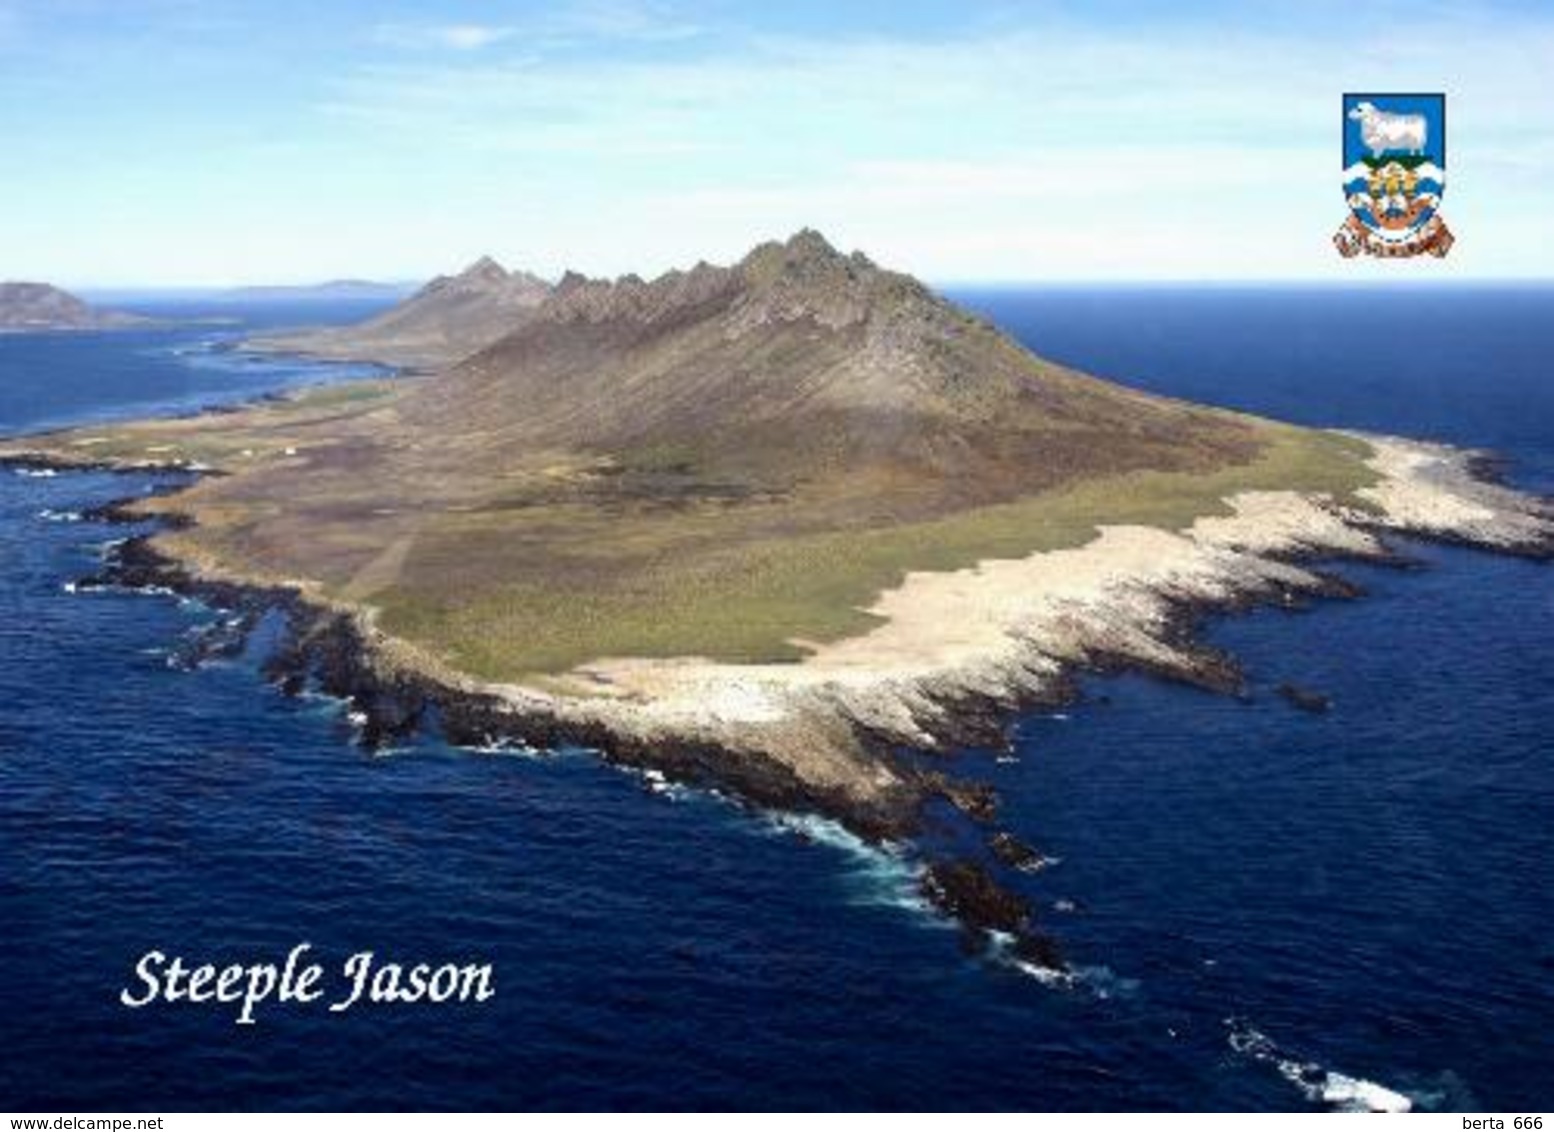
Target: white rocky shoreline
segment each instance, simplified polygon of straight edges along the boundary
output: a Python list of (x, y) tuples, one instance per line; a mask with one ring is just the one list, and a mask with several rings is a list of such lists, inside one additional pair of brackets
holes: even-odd
[(687, 736), (722, 746), (773, 749), (815, 782), (865, 793), (891, 782), (888, 768), (860, 759), (850, 735), (931, 750), (955, 741), (955, 708), (971, 699), (1014, 704), (1062, 699), (1069, 674), (1100, 659), (1219, 685), (1226, 679), (1205, 669), (1216, 661), (1179, 630), (1182, 613), (1334, 592), (1335, 580), (1303, 563), (1326, 558), (1391, 559), (1386, 534), (1448, 541), (1546, 559), (1554, 546), (1554, 511), (1548, 503), (1482, 478), (1482, 454), (1421, 442), (1354, 434), (1372, 447), (1377, 484), (1357, 492), (1374, 511), (1358, 510), (1289, 491), (1251, 491), (1228, 498), (1233, 515), (1204, 517), (1180, 533), (1146, 526), (1104, 526), (1088, 544), (951, 571), (913, 573), (869, 608), (883, 620), (866, 634), (818, 645), (799, 663), (754, 665), (685, 660), (602, 659), (579, 670), (593, 694), (579, 701), (510, 686), (486, 686), (521, 714), (538, 709), (661, 742)]

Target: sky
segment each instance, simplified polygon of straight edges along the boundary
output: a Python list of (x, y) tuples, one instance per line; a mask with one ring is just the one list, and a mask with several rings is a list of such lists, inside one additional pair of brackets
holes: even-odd
[[(347, 276), (408, 281), (455, 269), (483, 254), (541, 273), (650, 274), (703, 259), (729, 263), (760, 241), (816, 226), (837, 245), (938, 282), (1496, 278), (1554, 276), (1554, 4), (1374, 0), (1300, 3), (936, 2), (592, 0), (408, 3), (199, 0), (0, 0), (0, 275), (88, 288), (300, 282)], [(1329, 241), (1343, 219), (1340, 95), (1346, 91), (1445, 91), (1451, 156), (1442, 212), (1458, 240), (1446, 261), (1344, 262)]]

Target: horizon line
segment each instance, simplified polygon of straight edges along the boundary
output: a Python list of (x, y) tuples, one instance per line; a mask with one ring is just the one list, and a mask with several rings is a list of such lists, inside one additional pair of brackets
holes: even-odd
[[(1554, 285), (1554, 274), (1544, 275), (1465, 275), (1438, 277), (1369, 275), (1365, 276), (1175, 277), (1122, 276), (1102, 278), (1088, 276), (1052, 277), (921, 278), (926, 284), (937, 289), (985, 288), (990, 289), (1034, 288), (1181, 287), (1246, 288), (1264, 287)], [(298, 282), (249, 281), (226, 283), (51, 283), (46, 280), (33, 280), (81, 294), (162, 295), (215, 295), (257, 289), (300, 290), (322, 288), (346, 282), (386, 288), (420, 287), (436, 276), (385, 279), (340, 277)], [(599, 276), (608, 283), (623, 277)]]

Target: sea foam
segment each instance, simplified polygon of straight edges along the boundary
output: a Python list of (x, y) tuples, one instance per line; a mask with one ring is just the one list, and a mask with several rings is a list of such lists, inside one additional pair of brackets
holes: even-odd
[(813, 814), (773, 812), (766, 815), (766, 828), (773, 833), (799, 837), (841, 852), (854, 864), (848, 878), (853, 892), (850, 901), (855, 904), (893, 907), (916, 913), (925, 925), (948, 926), (920, 893), (922, 866), (908, 854), (905, 846), (891, 842), (873, 844), (857, 836), (836, 821)]
[(1323, 1104), (1336, 1111), (1353, 1112), (1407, 1112), (1413, 1109), (1413, 1100), (1407, 1095), (1375, 1082), (1326, 1069), (1319, 1064), (1292, 1056), (1280, 1048), (1265, 1034), (1240, 1020), (1228, 1019), (1228, 1042), (1234, 1051), (1254, 1061), (1270, 1065), (1312, 1102)]

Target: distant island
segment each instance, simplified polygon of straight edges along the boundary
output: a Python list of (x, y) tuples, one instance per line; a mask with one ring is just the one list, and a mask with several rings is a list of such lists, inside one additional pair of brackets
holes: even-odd
[(295, 353), (324, 358), (366, 361), (407, 368), (432, 369), (455, 362), (508, 335), (549, 296), (552, 287), (539, 277), (522, 271), (510, 272), (490, 257), (484, 257), (456, 275), (438, 277), (393, 308), (361, 324), (270, 335), (244, 343), (245, 348), (262, 352)]
[(126, 541), (107, 577), (120, 584), (165, 586), (244, 613), (287, 609), (292, 633), (269, 667), (283, 687), (299, 690), (311, 674), (352, 702), (372, 742), (435, 720), (453, 742), (475, 746), (585, 744), (658, 777), (713, 786), (754, 803), (829, 815), (867, 838), (911, 837), (937, 798), (983, 830), (980, 852), (929, 863), (924, 894), (986, 940), (999, 932), (1023, 963), (1061, 970), (1062, 955), (1000, 873), (1034, 866), (1038, 855), (998, 825), (996, 796), (940, 756), (963, 744), (1000, 744), (1016, 707), (1066, 701), (1076, 669), (1127, 666), (1229, 692), (1242, 684), (1233, 660), (1193, 640), (1198, 610), (1354, 591), (1309, 563), (1339, 556), (1387, 559), (1386, 535), (1400, 532), (1547, 558), (1554, 544), (1550, 506), (1483, 479), (1472, 454), (1425, 443), (1300, 427), (1138, 392), (1044, 360), (918, 282), (807, 232), (756, 247), (738, 263), (605, 282), (570, 274), (553, 287), (485, 260), (366, 324), (263, 343), (323, 354), (413, 360), (438, 368), (428, 376), (326, 387), (221, 416), (97, 426), (0, 444), (0, 457), (54, 466), (191, 467), (220, 471), (177, 493), (126, 502), (119, 514), (168, 520), (159, 534)]
[(401, 299), (415, 290), (417, 283), (385, 282), (354, 279), (342, 279), (313, 284), (269, 285), (255, 285), (232, 288), (218, 293), (216, 297), (222, 301), (241, 302), (355, 300), (371, 300), (394, 301)]
[(0, 333), (16, 333), (58, 331), (92, 331), (126, 329), (153, 325), (153, 320), (127, 313), (97, 308), (68, 292), (48, 284), (32, 282), (0, 282)]

